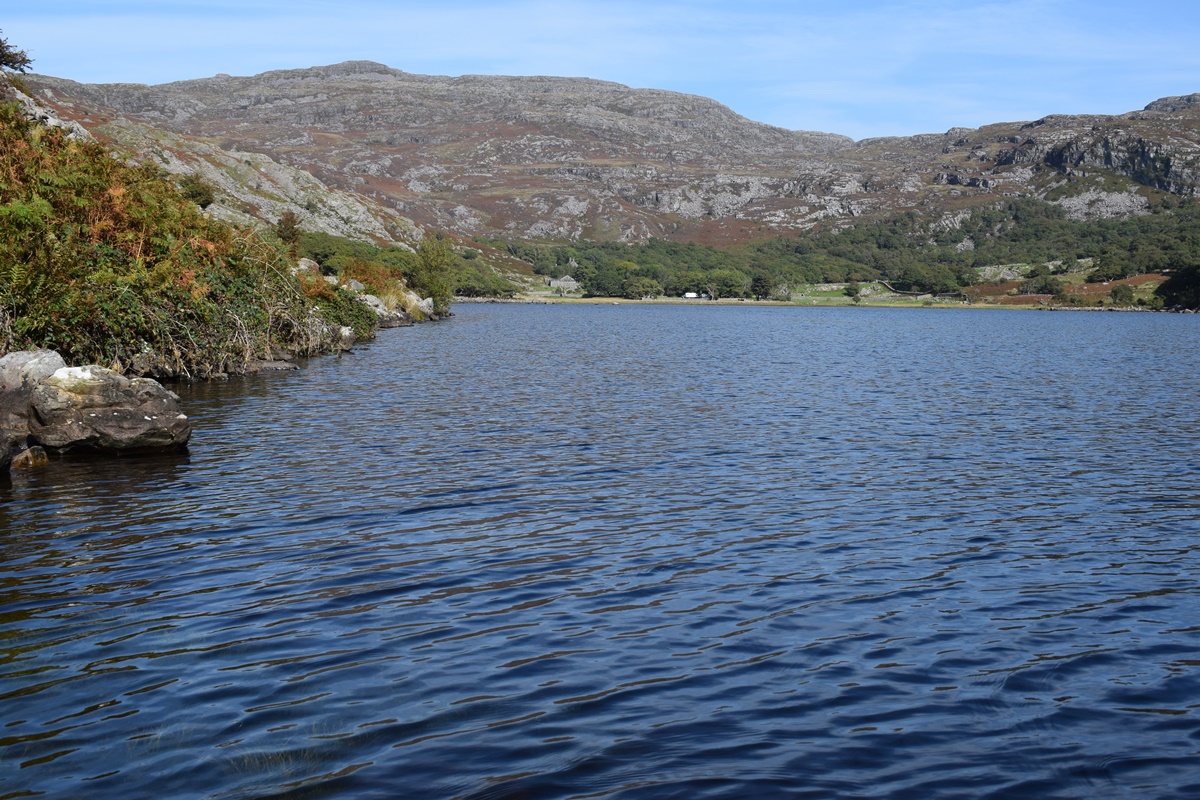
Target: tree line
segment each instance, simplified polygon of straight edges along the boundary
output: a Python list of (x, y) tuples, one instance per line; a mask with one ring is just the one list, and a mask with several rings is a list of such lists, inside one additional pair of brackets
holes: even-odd
[(775, 238), (725, 250), (697, 244), (653, 240), (639, 244), (605, 243), (554, 244), (479, 239), (529, 263), (536, 273), (556, 278), (570, 273), (589, 295), (627, 297), (694, 292), (715, 297), (786, 297), (802, 284), (884, 281), (903, 292), (958, 292), (979, 282), (980, 267), (1005, 264), (1043, 264), (1058, 261), (1071, 268), (1081, 259), (1091, 259), (1090, 280), (1108, 280), (1154, 272), (1171, 275), (1162, 292), (1168, 304), (1194, 305), (1200, 260), (1200, 204), (1195, 199), (1168, 197), (1153, 204), (1148, 214), (1127, 219), (1069, 220), (1058, 205), (1031, 198), (1017, 198), (974, 211), (954, 225), (939, 224), (914, 212), (843, 228)]

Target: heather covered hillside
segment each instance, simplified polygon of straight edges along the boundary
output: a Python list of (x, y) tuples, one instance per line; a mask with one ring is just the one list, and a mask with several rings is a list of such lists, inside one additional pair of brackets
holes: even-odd
[[(1195, 96), (1158, 99), (1140, 111), (1119, 115), (1062, 115), (914, 136), (855, 141), (835, 134), (786, 130), (754, 122), (707, 98), (580, 78), (416, 75), (369, 61), (241, 76), (224, 75), (159, 85), (87, 84), (35, 75), (26, 80), (36, 98), (95, 132), (165, 161), (217, 159), (216, 152), (240, 154), (221, 168), (228, 174), (270, 162), (305, 173), (342, 196), (355, 196), (390, 232), (410, 222), (464, 236), (566, 241), (686, 241), (722, 247), (915, 211), (936, 223), (1016, 196), (1046, 200), (1078, 220), (1138, 216), (1164, 195), (1193, 196), (1200, 181), (1200, 108)], [(359, 211), (346, 205), (335, 214), (315, 184), (298, 201), (315, 224), (366, 230)], [(246, 200), (262, 209), (279, 200), (260, 195)], [(247, 174), (246, 179), (265, 186), (272, 178)]]

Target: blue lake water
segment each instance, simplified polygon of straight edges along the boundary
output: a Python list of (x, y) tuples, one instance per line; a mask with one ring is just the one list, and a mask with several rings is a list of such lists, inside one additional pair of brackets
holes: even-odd
[(1179, 315), (735, 307), (467, 305), (446, 322), (389, 332), (346, 357), (314, 359), (302, 371), (178, 389), (196, 426), (187, 457), (63, 462), (0, 487), (0, 797), (105, 798), (911, 798), (1179, 798), (1200, 794), (1200, 317)]

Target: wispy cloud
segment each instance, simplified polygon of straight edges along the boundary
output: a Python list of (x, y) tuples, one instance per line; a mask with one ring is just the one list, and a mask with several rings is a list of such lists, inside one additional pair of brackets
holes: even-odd
[(1162, 95), (1200, 91), (1200, 12), (1192, 0), (1150, 0), (1134, 15), (1125, 1), (1013, 0), (1009, 2), (861, 0), (855, 3), (746, 0), (735, 5), (719, 0), (565, 0), (457, 0), (394, 2), (351, 0), (337, 5), (311, 1), (63, 2), (7, 11), (1, 25), (12, 42), (29, 50), (39, 71), (89, 82), (130, 81), (154, 83), (225, 73), (242, 74), (359, 59), (376, 60), (407, 71), (440, 74), (545, 74), (583, 76), (712, 96), (748, 117), (786, 127), (836, 131), (858, 137), (926, 131), (1062, 112), (1119, 112), (1138, 107)]

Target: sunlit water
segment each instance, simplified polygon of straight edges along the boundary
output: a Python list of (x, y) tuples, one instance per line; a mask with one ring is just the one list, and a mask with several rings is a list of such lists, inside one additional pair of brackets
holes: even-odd
[(572, 307), (463, 306), (448, 322), (391, 332), (346, 357), (315, 359), (301, 372), (178, 389), (196, 425), (189, 457), (59, 463), (0, 489), (0, 797), (161, 798), (337, 797), (370, 798), (1085, 798), (1200, 797), (1200, 317), (1169, 315), (620, 306)]

